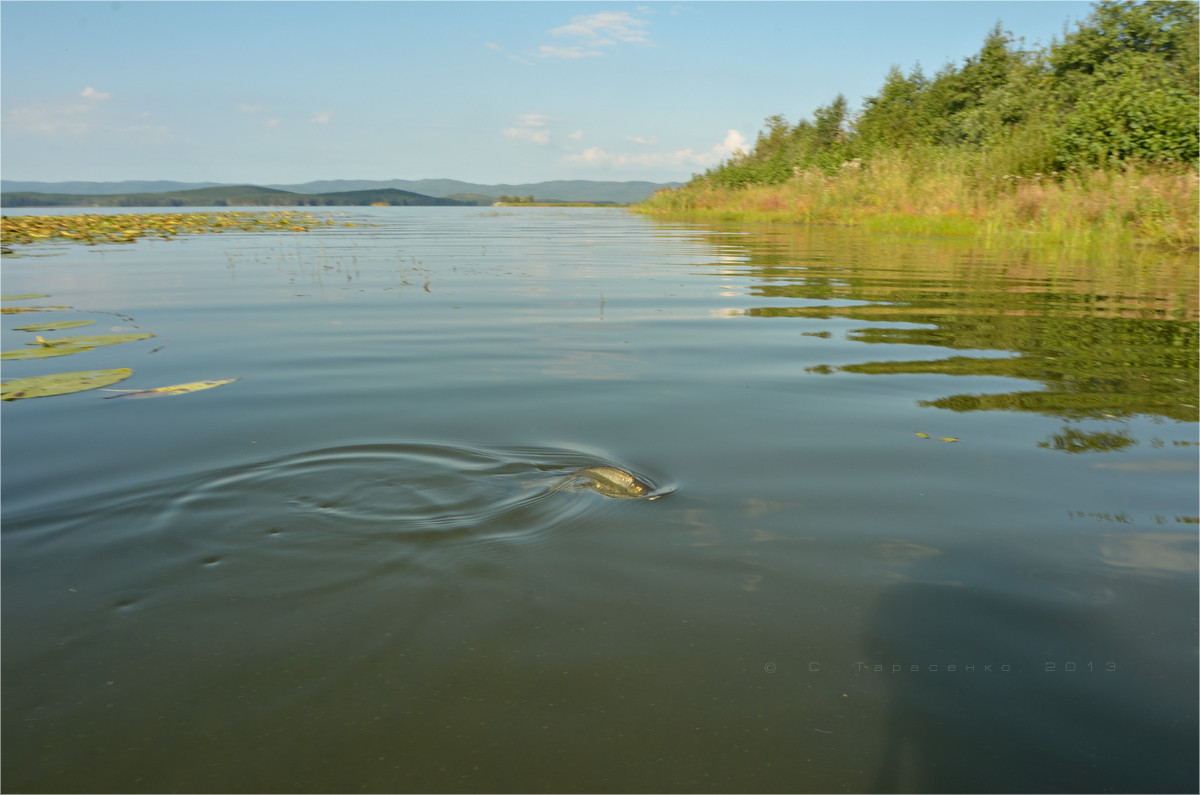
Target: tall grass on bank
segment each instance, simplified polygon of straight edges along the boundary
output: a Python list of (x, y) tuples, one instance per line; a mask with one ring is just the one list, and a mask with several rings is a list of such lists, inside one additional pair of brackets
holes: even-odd
[(1198, 215), (1200, 179), (1194, 169), (1181, 174), (1131, 167), (1116, 171), (1018, 176), (1003, 174), (968, 156), (930, 158), (884, 153), (866, 162), (857, 159), (843, 164), (832, 176), (815, 168), (797, 173), (787, 182), (734, 189), (715, 186), (701, 178), (674, 190), (661, 190), (633, 210), (654, 215), (685, 215), (735, 221), (853, 226), (880, 232), (976, 237), (993, 244), (1034, 243), (1094, 247), (1146, 244), (1184, 251), (1199, 244)]

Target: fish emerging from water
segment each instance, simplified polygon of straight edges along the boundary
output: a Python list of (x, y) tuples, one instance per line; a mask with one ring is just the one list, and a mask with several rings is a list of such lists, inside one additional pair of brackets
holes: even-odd
[(654, 498), (661, 495), (655, 493), (654, 487), (622, 469), (610, 466), (596, 466), (582, 468), (568, 475), (561, 485), (565, 486), (575, 486), (592, 489), (603, 495), (614, 498)]

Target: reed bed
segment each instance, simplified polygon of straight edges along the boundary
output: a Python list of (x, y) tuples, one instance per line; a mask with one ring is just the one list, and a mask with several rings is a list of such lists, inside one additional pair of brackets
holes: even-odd
[(646, 214), (695, 216), (735, 221), (853, 226), (879, 232), (972, 237), (996, 244), (1031, 243), (1094, 247), (1148, 245), (1177, 250), (1195, 249), (1200, 241), (1198, 215), (1200, 179), (1193, 169), (1182, 173), (1131, 167), (1122, 170), (1019, 176), (993, 172), (968, 158), (910, 159), (889, 152), (865, 163), (857, 159), (843, 164), (833, 175), (814, 168), (799, 172), (786, 182), (772, 185), (757, 184), (738, 189), (722, 188), (700, 179), (674, 190), (663, 190), (633, 209)]

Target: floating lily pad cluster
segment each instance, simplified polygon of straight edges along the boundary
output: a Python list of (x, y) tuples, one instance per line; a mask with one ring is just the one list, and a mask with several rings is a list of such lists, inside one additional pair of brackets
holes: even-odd
[(5, 246), (49, 241), (60, 242), (79, 242), (93, 245), (103, 243), (131, 243), (142, 237), (172, 238), (181, 235), (235, 231), (306, 231), (312, 228), (334, 226), (356, 226), (353, 222), (336, 221), (331, 217), (321, 219), (302, 211), (247, 212), (245, 211), (219, 212), (123, 214), (88, 214), (55, 216), (39, 215), (3, 216), (0, 220), (0, 242)]
[[(131, 376), (134, 371), (129, 368), (110, 369), (63, 372), (10, 380), (0, 384), (0, 399), (5, 401), (68, 394), (107, 387)], [(149, 333), (125, 333), (67, 337), (45, 338), (39, 334), (23, 348), (0, 352), (1, 360), (57, 357), (91, 350), (96, 347), (150, 338), (156, 335)], [(181, 394), (210, 388), (233, 382), (237, 377), (138, 390), (117, 390), (125, 393), (110, 397), (152, 397)], [(14, 329), (27, 332), (48, 332), (87, 325), (95, 322), (91, 319), (54, 321), (30, 324)], [(71, 309), (63, 306), (0, 307), (0, 313), (14, 313)], [(38, 294), (0, 296), (1, 301), (45, 298), (50, 296)]]

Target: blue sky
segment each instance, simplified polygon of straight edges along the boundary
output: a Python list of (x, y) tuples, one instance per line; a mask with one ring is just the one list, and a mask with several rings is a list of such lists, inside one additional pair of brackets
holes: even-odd
[(286, 184), (321, 179), (450, 178), (483, 183), (520, 183), (559, 179), (681, 181), (714, 165), (738, 147), (750, 148), (767, 115), (782, 114), (795, 123), (843, 92), (853, 109), (878, 90), (891, 64), (908, 71), (918, 61), (927, 73), (976, 53), (997, 20), (1029, 47), (1047, 44), (1092, 8), (1081, 2), (294, 2), (61, 2), (14, 0), (0, 3), (0, 168), (5, 179), (49, 181), (151, 179)]

